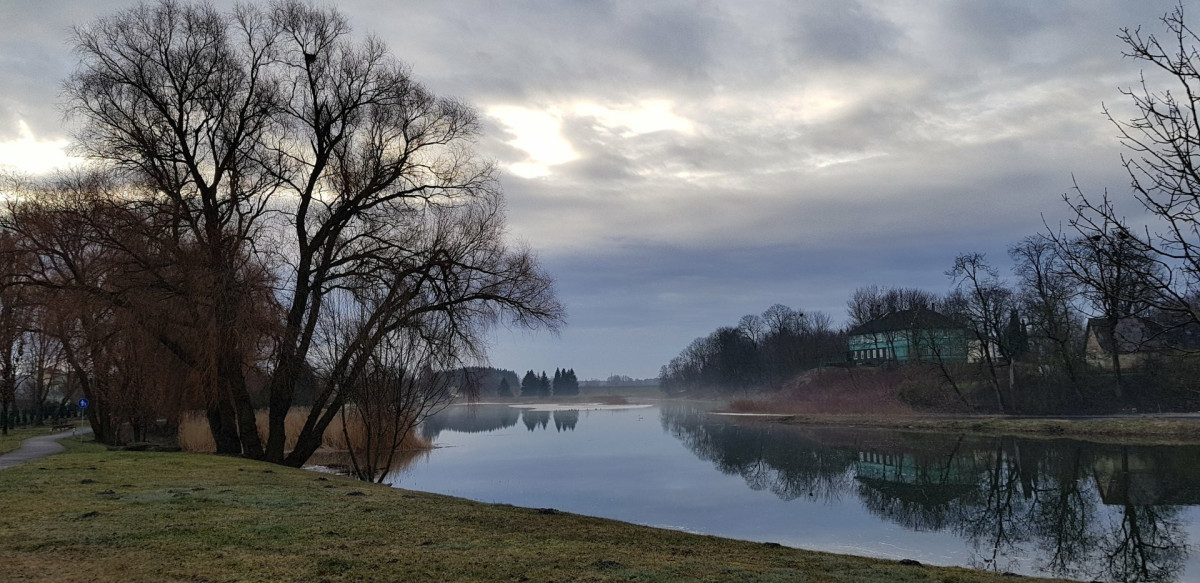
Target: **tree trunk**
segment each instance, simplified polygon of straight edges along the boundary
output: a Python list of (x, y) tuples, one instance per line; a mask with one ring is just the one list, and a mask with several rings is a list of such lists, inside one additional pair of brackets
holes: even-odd
[(232, 407), (225, 399), (214, 405), (209, 407), (206, 414), (218, 454), (236, 455), (241, 453), (241, 448), (235, 424)]
[[(295, 382), (299, 368), (297, 360), (294, 356), (289, 355), (280, 358), (278, 367), (271, 379), (269, 393), (268, 428), (267, 444), (264, 459), (273, 463), (280, 463), (284, 462), (286, 437), (285, 432), (287, 415), (291, 407), (294, 392)], [(290, 346), (283, 349), (290, 350)]]

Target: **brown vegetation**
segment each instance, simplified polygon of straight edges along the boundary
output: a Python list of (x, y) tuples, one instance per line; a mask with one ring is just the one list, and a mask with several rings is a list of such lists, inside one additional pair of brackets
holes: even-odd
[[(192, 411), (184, 415), (179, 425), (178, 436), (178, 444), (184, 451), (202, 453), (216, 453), (216, 445), (203, 412)], [(346, 440), (341, 417), (335, 419), (325, 431), (322, 442), (322, 448), (335, 451), (362, 451), (367, 441), (366, 430), (356, 416), (347, 416), (350, 421), (347, 428), (350, 440)], [(293, 447), (310, 410), (303, 408), (293, 408), (287, 416), (285, 427), (286, 432), (285, 447), (289, 449)], [(430, 443), (411, 431), (396, 444), (396, 450), (419, 450), (431, 447)], [(257, 420), (260, 435), (265, 441), (267, 430), (267, 415), (265, 411), (258, 411)]]
[(898, 384), (906, 377), (895, 372), (872, 369), (834, 369), (804, 375), (790, 381), (783, 390), (760, 399), (739, 399), (729, 403), (729, 409), (736, 412), (764, 412), (786, 414), (836, 414), (887, 415), (910, 415), (914, 413), (914, 409), (899, 398)]

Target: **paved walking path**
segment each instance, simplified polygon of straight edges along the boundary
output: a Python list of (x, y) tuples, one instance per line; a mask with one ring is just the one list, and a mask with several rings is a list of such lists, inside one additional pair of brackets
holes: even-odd
[(17, 450), (0, 456), (0, 470), (15, 466), (24, 462), (45, 457), (65, 450), (65, 447), (58, 443), (58, 440), (72, 436), (88, 434), (92, 432), (92, 428), (80, 428), (70, 431), (49, 435), (33, 437), (25, 440)]

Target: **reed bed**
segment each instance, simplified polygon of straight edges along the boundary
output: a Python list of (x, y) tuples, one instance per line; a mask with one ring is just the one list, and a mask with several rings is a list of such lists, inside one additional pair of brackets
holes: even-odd
[[(367, 429), (356, 415), (348, 415), (348, 431), (343, 432), (343, 425), (341, 416), (334, 419), (327, 429), (323, 437), (323, 448), (332, 451), (363, 451), (367, 442)], [(216, 447), (206, 417), (202, 412), (188, 412), (181, 420), (178, 433), (178, 445), (185, 451), (201, 453), (215, 453)], [(285, 449), (292, 449), (309, 413), (308, 408), (292, 408), (285, 419)], [(431, 444), (411, 430), (397, 445), (398, 450), (420, 450), (430, 448)], [(268, 417), (266, 411), (259, 411), (256, 416), (256, 421), (260, 438), (266, 440), (268, 433)], [(351, 440), (347, 441), (345, 433), (349, 434)]]

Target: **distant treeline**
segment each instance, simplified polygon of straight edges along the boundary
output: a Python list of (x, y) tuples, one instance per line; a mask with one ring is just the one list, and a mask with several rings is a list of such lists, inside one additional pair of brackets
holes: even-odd
[(539, 375), (532, 370), (527, 371), (521, 382), (521, 397), (573, 396), (578, 395), (580, 384), (573, 369), (556, 369), (552, 380), (544, 371)]
[(953, 287), (945, 296), (915, 288), (867, 286), (857, 289), (847, 303), (847, 324), (837, 330), (824, 314), (808, 315), (779, 305), (694, 341), (661, 370), (661, 387), (666, 393), (711, 392), (730, 394), (779, 390), (804, 371), (824, 366), (855, 366), (863, 363), (849, 359), (847, 336), (857, 327), (898, 312), (934, 310), (965, 333), (967, 358), (926, 355), (921, 362), (902, 362), (883, 356), (869, 364), (904, 370), (896, 379), (896, 391), (903, 402), (917, 409), (1033, 413), (1193, 410), (1200, 406), (1200, 325), (1189, 315), (1195, 300), (1168, 296), (1156, 282), (1166, 279), (1166, 273), (1128, 235), (1053, 235), (1030, 236), (1011, 246), (1012, 277), (1004, 277), (979, 253), (960, 254), (946, 273)]
[(448, 385), (454, 387), (460, 395), (476, 397), (528, 397), (573, 396), (578, 395), (581, 384), (572, 368), (560, 368), (555, 370), (552, 377), (544, 371), (538, 373), (530, 369), (520, 379), (515, 371), (487, 367), (463, 367), (443, 374), (449, 375)]
[(778, 389), (787, 381), (802, 372), (832, 361), (844, 360), (846, 334), (832, 326), (830, 317), (820, 312), (805, 313), (777, 303), (759, 315), (745, 315), (736, 326), (726, 326), (694, 341), (660, 371), (659, 386), (667, 394), (679, 394), (700, 390), (713, 390), (724, 393), (741, 393), (763, 389)]
[(580, 384), (583, 387), (634, 387), (657, 386), (659, 382), (659, 378), (650, 378), (642, 379), (634, 378), (626, 375), (614, 374), (604, 379), (592, 379), (581, 381)]

